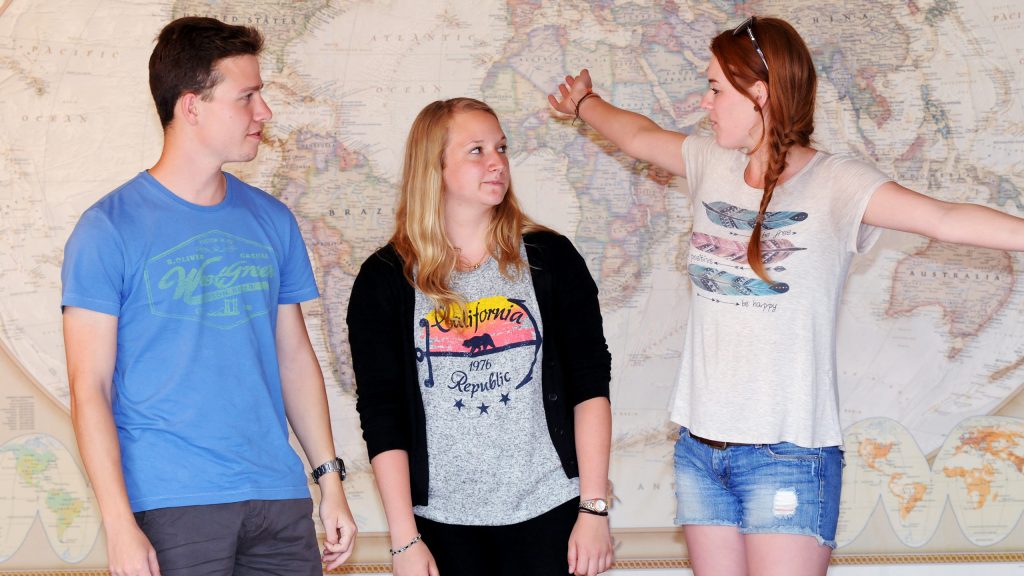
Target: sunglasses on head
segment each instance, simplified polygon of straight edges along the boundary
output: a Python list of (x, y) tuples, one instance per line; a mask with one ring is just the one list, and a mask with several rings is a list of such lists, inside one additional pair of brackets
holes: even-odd
[(752, 16), (749, 17), (733, 30), (733, 36), (743, 35), (744, 30), (750, 39), (755, 50), (765, 67), (766, 71), (770, 71), (765, 56), (758, 43), (753, 31), (756, 19), (756, 17)]

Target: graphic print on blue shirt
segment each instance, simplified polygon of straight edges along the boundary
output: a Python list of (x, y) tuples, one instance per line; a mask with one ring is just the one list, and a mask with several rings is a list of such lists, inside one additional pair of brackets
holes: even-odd
[(227, 329), (244, 324), (255, 317), (267, 314), (271, 308), (271, 283), (276, 274), (275, 267), (277, 259), (271, 246), (255, 242), (217, 230), (212, 230), (193, 237), (150, 259), (146, 264), (144, 275), (151, 313), (157, 316), (202, 322), (212, 327)]
[[(751, 273), (747, 255), (749, 235), (756, 223), (758, 211), (746, 209), (721, 201), (709, 203), (703, 203), (708, 220), (714, 224), (726, 229), (725, 233), (734, 237), (743, 237), (739, 240), (700, 232), (693, 232), (690, 240), (691, 248), (709, 257), (698, 259), (710, 265), (695, 264), (693, 255), (688, 266), (688, 275), (695, 286), (703, 291), (724, 296), (772, 296), (788, 292), (790, 287), (787, 283), (777, 281), (769, 283)], [(762, 260), (768, 272), (781, 273), (787, 269), (780, 262), (807, 248), (797, 246), (787, 239), (779, 237), (761, 239)], [(787, 211), (770, 212), (766, 210), (762, 223), (762, 230), (770, 231), (797, 225), (807, 220), (807, 212)], [(743, 273), (731, 272), (722, 268), (732, 268)]]
[(430, 389), (437, 388), (447, 390), (451, 398), (451, 408), (468, 417), (482, 417), (501, 406), (507, 407), (514, 399), (516, 391), (534, 382), (536, 378), (534, 373), (542, 343), (542, 338), (535, 317), (524, 301), (500, 296), (491, 296), (468, 303), (448, 321), (442, 322), (437, 311), (432, 311), (418, 321), (416, 361), (426, 367), (423, 387)]

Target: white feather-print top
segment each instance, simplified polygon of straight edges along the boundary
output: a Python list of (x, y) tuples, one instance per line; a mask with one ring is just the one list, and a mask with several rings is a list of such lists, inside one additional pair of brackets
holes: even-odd
[(835, 351), (837, 311), (852, 256), (871, 247), (880, 230), (860, 224), (873, 191), (890, 179), (872, 166), (854, 157), (818, 152), (802, 170), (776, 189), (763, 222), (762, 257), (770, 281), (761, 280), (748, 265), (746, 251), (763, 190), (747, 186), (742, 177), (748, 159), (744, 153), (719, 147), (712, 138), (692, 136), (684, 141), (683, 152), (693, 209), (693, 225), (687, 269), (691, 282), (691, 301), (683, 356), (672, 406), (672, 420), (705, 438), (744, 443), (790, 442), (803, 446), (842, 445), (838, 408)]

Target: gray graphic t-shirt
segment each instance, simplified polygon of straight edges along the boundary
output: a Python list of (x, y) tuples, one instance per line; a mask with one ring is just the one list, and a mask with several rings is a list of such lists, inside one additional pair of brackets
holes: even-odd
[(442, 523), (468, 525), (507, 525), (531, 519), (578, 495), (578, 479), (567, 479), (551, 440), (542, 403), (541, 366), (542, 324), (529, 271), (511, 281), (500, 274), (498, 264), (491, 258), (478, 269), (454, 275), (453, 288), (467, 300), (466, 308), (448, 323), (438, 323), (433, 301), (417, 291), (414, 329), (421, 394), (424, 402), (429, 462), (429, 506), (415, 506), (415, 514)]

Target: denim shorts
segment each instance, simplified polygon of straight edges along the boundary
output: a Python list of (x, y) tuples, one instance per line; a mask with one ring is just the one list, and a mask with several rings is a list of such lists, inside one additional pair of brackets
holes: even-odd
[(840, 502), (843, 453), (839, 447), (804, 448), (787, 442), (771, 444), (730, 446), (724, 449), (716, 449), (694, 439), (686, 428), (681, 428), (674, 454), (677, 508), (675, 523), (679, 525), (715, 525), (736, 526), (742, 534), (777, 533), (813, 536), (822, 544), (834, 549)]

